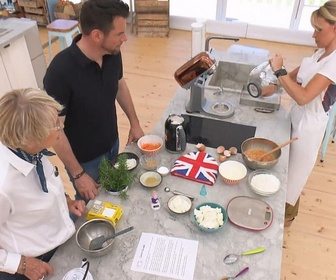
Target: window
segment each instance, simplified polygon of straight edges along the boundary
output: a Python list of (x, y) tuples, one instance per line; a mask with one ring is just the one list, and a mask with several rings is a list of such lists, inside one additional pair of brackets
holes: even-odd
[(207, 19), (206, 32), (221, 35), (232, 36), (289, 43), (312, 46), (315, 46), (315, 42), (312, 37), (313, 29), (310, 23), (310, 17), (312, 12), (324, 4), (328, 0), (206, 0), (170, 0), (170, 27), (185, 30), (191, 30), (190, 24), (198, 18)]
[(255, 25), (279, 28), (284, 28), (298, 30), (312, 31), (312, 28), (310, 24), (310, 16), (312, 12), (320, 6), (324, 4), (327, 0), (206, 0), (170, 0), (170, 15), (189, 18), (202, 18), (221, 21), (237, 21)]
[(216, 20), (217, 0), (170, 0), (170, 15), (185, 17), (194, 18), (203, 18)]

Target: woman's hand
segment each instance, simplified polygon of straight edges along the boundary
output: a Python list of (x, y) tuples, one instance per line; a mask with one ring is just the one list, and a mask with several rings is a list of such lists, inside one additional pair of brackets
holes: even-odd
[(75, 215), (80, 217), (81, 216), (82, 216), (85, 210), (85, 202), (82, 200), (75, 200), (67, 199), (69, 211)]
[[(20, 264), (17, 273), (25, 275), (27, 277), (31, 280), (37, 280), (44, 279), (45, 277), (54, 273), (54, 270), (51, 265), (36, 258), (32, 257), (26, 257), (22, 256)], [(24, 271), (23, 269), (24, 266)]]
[(283, 58), (280, 54), (276, 54), (274, 57), (269, 60), (269, 62), (273, 71), (274, 72), (282, 68), (283, 66)]
[(262, 90), (261, 96), (265, 97), (273, 95), (277, 90), (277, 87), (279, 86), (275, 85), (266, 85), (268, 86), (264, 86), (263, 85)]

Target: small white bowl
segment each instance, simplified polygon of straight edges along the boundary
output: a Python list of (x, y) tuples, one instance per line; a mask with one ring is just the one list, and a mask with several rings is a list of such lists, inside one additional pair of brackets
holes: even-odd
[(146, 171), (148, 172), (144, 172), (140, 177), (140, 182), (144, 187), (151, 188), (157, 187), (162, 181), (162, 177), (158, 172), (154, 171)]
[(161, 165), (163, 166), (159, 166), (156, 171), (163, 176), (165, 176), (169, 174), (170, 170), (168, 167)]
[(244, 164), (241, 163), (237, 161), (231, 160), (230, 160), (222, 162), (219, 166), (219, 173), (222, 178), (226, 184), (230, 185), (234, 185), (239, 183), (247, 174), (247, 169)]
[[(160, 136), (156, 135), (145, 135), (138, 140), (137, 144), (139, 148), (143, 154), (154, 154), (158, 153), (161, 148), (163, 144), (163, 140)], [(145, 146), (152, 146), (156, 148), (149, 149)]]
[(191, 200), (187, 197), (183, 195), (173, 195), (168, 201), (168, 208), (173, 212), (179, 214), (188, 213), (186, 212), (190, 211), (192, 204)]

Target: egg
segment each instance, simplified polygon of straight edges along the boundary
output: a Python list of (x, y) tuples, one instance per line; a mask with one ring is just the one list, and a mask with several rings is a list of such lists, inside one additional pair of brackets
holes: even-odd
[(205, 149), (206, 148), (204, 144), (200, 143), (199, 142), (196, 146), (197, 150), (203, 152)]
[(231, 155), (236, 155), (238, 151), (236, 147), (230, 147), (229, 152), (230, 150)]
[(229, 157), (231, 156), (231, 152), (229, 150), (225, 150), (224, 152), (224, 156)]
[(217, 153), (219, 154), (223, 154), (225, 149), (225, 147), (223, 146), (218, 146), (217, 149)]
[(219, 155), (219, 158), (218, 158), (220, 162), (224, 162), (227, 158), (227, 157), (223, 155)]

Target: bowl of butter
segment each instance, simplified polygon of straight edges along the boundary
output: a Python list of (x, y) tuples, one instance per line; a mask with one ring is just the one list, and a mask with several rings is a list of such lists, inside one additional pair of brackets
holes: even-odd
[(177, 214), (181, 214), (186, 213), (191, 209), (192, 205), (192, 204), (191, 200), (187, 197), (183, 195), (173, 195), (168, 201), (168, 209)]
[(197, 225), (202, 231), (209, 232), (215, 232), (223, 228), (228, 221), (228, 217), (225, 208), (220, 205), (216, 203), (210, 202), (206, 202), (197, 206), (194, 210), (194, 219)]

